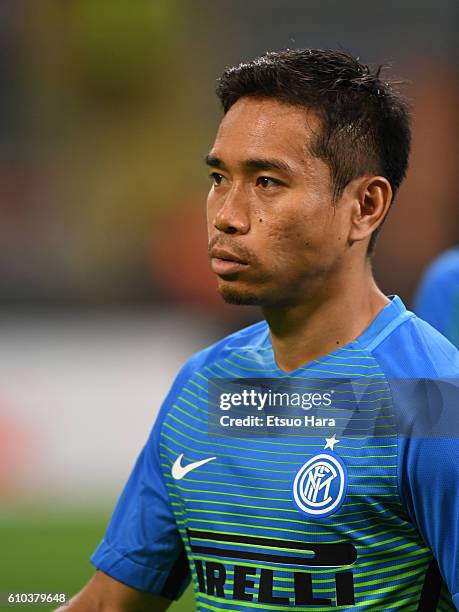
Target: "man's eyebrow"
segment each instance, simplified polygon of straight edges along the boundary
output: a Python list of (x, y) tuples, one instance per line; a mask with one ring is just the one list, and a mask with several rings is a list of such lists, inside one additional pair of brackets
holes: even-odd
[[(291, 166), (283, 160), (271, 158), (253, 158), (242, 161), (240, 165), (247, 170), (280, 170), (292, 174), (293, 170)], [(226, 167), (223, 161), (219, 158), (211, 154), (210, 154), (205, 157), (205, 162), (208, 166), (212, 167), (225, 169)]]
[(242, 166), (248, 169), (269, 170), (280, 170), (292, 174), (294, 169), (286, 162), (284, 160), (271, 158), (254, 158), (246, 160), (242, 163)]
[(207, 165), (211, 167), (226, 169), (225, 165), (222, 160), (215, 156), (211, 154), (208, 154), (205, 158), (204, 160)]

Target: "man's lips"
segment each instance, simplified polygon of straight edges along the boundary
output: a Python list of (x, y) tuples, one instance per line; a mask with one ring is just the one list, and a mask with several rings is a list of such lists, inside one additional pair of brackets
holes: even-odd
[(212, 249), (210, 253), (211, 261), (211, 266), (214, 273), (222, 276), (239, 272), (247, 268), (249, 264), (240, 257), (230, 251), (231, 250), (216, 247)]

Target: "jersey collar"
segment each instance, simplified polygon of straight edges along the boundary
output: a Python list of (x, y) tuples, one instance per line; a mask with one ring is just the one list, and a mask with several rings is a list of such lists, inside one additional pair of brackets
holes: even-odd
[(390, 301), (379, 313), (366, 329), (353, 341), (362, 348), (371, 350), (379, 344), (397, 327), (405, 320), (414, 316), (414, 314), (407, 310), (399, 296), (395, 295), (388, 296)]

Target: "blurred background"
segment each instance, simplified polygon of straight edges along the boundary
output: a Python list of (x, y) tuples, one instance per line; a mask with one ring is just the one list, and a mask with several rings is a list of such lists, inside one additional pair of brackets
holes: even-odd
[[(258, 310), (224, 305), (217, 294), (206, 256), (205, 201), (209, 180), (202, 160), (210, 147), (221, 114), (214, 92), (215, 80), (225, 67), (270, 50), (292, 47), (344, 48), (359, 56), (364, 63), (391, 65), (390, 75), (408, 80), (404, 90), (414, 106), (414, 141), (410, 171), (381, 234), (374, 259), (376, 278), (385, 293), (397, 293), (409, 304), (424, 267), (436, 254), (457, 242), (459, 227), (456, 165), (458, 150), (458, 5), (456, 0), (417, 0), (374, 2), (366, 0), (263, 0), (219, 2), (208, 0), (2, 0), (0, 4), (0, 443), (0, 592), (76, 592), (92, 573), (88, 558), (101, 537), (117, 496), (152, 425), (160, 403), (185, 358), (232, 330), (259, 319)], [(174, 610), (193, 610), (190, 593)]]

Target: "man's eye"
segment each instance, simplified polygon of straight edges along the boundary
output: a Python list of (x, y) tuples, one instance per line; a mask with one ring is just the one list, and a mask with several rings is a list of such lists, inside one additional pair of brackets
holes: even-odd
[(215, 172), (213, 172), (209, 174), (209, 176), (212, 180), (214, 185), (220, 185), (224, 179), (223, 175), (220, 174)]
[(257, 178), (256, 185), (261, 187), (265, 189), (270, 187), (277, 186), (281, 183), (280, 182), (276, 180), (269, 177), (262, 176)]

